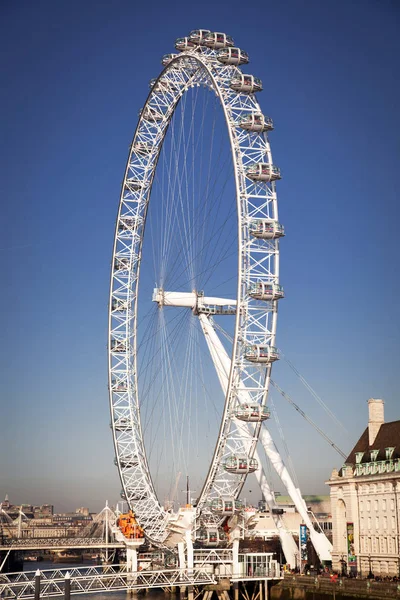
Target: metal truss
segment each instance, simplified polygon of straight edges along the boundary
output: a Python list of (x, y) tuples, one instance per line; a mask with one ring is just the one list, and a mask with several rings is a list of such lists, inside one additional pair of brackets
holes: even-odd
[[(217, 583), (214, 576), (206, 571), (206, 569), (196, 568), (191, 571), (180, 569), (149, 571), (128, 572), (125, 565), (114, 565), (110, 566), (88, 567), (44, 571), (40, 571), (40, 593), (42, 597), (64, 596), (66, 579), (70, 580), (70, 594), (81, 594), (96, 593), (108, 591), (143, 589), (152, 588), (169, 588), (176, 585), (180, 586), (213, 584)], [(5, 599), (26, 598), (35, 598), (35, 571), (29, 572), (0, 575), (0, 597)]]
[(159, 504), (152, 481), (146, 456), (140, 418), (137, 373), (137, 303), (142, 249), (147, 210), (159, 155), (172, 115), (182, 96), (191, 86), (202, 85), (215, 92), (219, 98), (228, 130), (234, 167), (238, 221), (238, 284), (236, 302), (237, 312), (230, 371), (221, 426), (212, 461), (204, 485), (197, 502), (198, 513), (205, 509), (211, 498), (222, 496), (238, 497), (247, 474), (235, 475), (225, 472), (224, 462), (232, 453), (253, 458), (261, 423), (255, 424), (253, 436), (242, 436), (235, 423), (234, 414), (244, 390), (253, 403), (265, 406), (269, 387), (271, 365), (252, 364), (245, 357), (246, 348), (252, 346), (273, 347), (275, 342), (277, 315), (277, 300), (261, 301), (251, 296), (249, 292), (254, 283), (279, 283), (279, 239), (262, 239), (251, 235), (251, 227), (258, 219), (279, 223), (275, 181), (254, 181), (246, 177), (246, 168), (257, 163), (268, 164), (272, 170), (272, 157), (267, 133), (243, 130), (238, 124), (244, 114), (260, 114), (261, 110), (254, 94), (234, 92), (229, 85), (233, 77), (242, 73), (238, 67), (223, 65), (217, 59), (217, 51), (201, 47), (183, 52), (174, 58), (157, 78), (142, 110), (133, 139), (123, 182), (114, 240), (109, 306), (109, 390), (113, 435), (118, 467), (125, 497), (151, 541), (159, 546), (166, 539), (169, 516)]
[(121, 542), (116, 541), (108, 543), (100, 538), (80, 538), (70, 537), (68, 538), (4, 538), (0, 545), (0, 549), (24, 550), (47, 549), (63, 549), (86, 548), (122, 548), (126, 546)]

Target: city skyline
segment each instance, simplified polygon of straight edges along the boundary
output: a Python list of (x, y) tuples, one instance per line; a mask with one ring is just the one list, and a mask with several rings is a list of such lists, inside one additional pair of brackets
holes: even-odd
[[(136, 24), (145, 18), (144, 6), (137, 10), (122, 0), (119, 11), (97, 4), (95, 13), (75, 2), (54, 7), (45, 1), (38, 11), (28, 4), (3, 7), (2, 38), (6, 51), (6, 95), (0, 100), (6, 120), (2, 159), (6, 166), (3, 184), (7, 200), (1, 257), (7, 280), (2, 301), (4, 339), (10, 342), (2, 347), (3, 385), (0, 497), (30, 497), (36, 505), (48, 500), (59, 507), (90, 505), (95, 511), (119, 499), (120, 483), (114, 461), (107, 392), (106, 338), (108, 287), (113, 233), (121, 179), (138, 112), (148, 94), (148, 81), (159, 74), (161, 55), (172, 50), (175, 38), (200, 25), (228, 33), (252, 56), (248, 70), (264, 79), (261, 105), (276, 123), (271, 139), (274, 158), (284, 174), (279, 186), (280, 215), (288, 233), (281, 247), (281, 269), (287, 298), (279, 305), (278, 346), (345, 425), (347, 433), (330, 421), (283, 361), (274, 367), (274, 379), (318, 422), (346, 453), (365, 426), (366, 402), (371, 396), (385, 399), (386, 422), (399, 418), (395, 366), (398, 354), (396, 215), (396, 173), (399, 84), (395, 81), (398, 11), (392, 3), (356, 2), (348, 4), (310, 2), (302, 8), (294, 1), (268, 8), (268, 24), (243, 25), (237, 15), (207, 3), (173, 16), (154, 16), (150, 33)], [(329, 491), (324, 482), (342, 459), (274, 393), (271, 397), (280, 416), (303, 493)], [(261, 496), (251, 479), (243, 494), (257, 501)], [(195, 480), (195, 459), (188, 474)], [(25, 160), (21, 178), (21, 151)]]

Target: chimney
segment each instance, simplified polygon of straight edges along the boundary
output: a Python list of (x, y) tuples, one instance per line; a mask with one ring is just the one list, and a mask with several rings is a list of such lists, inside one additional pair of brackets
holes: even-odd
[(369, 442), (369, 446), (372, 447), (381, 426), (384, 422), (384, 401), (381, 399), (374, 399), (372, 398), (368, 400), (369, 419), (368, 422)]

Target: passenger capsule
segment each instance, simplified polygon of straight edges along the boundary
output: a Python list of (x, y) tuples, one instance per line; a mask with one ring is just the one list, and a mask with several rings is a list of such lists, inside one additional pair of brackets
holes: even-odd
[(235, 474), (244, 474), (251, 473), (255, 472), (258, 468), (258, 461), (254, 458), (250, 458), (247, 456), (242, 456), (232, 455), (227, 458), (223, 465), (225, 470), (230, 473)]
[(231, 515), (235, 513), (235, 511), (242, 509), (243, 505), (240, 501), (235, 501), (233, 497), (227, 498), (220, 497), (212, 500), (210, 504), (210, 507), (212, 511), (218, 514), (225, 515)]
[(199, 45), (204, 45), (204, 41), (206, 36), (210, 33), (210, 30), (202, 29), (198, 29), (190, 32), (189, 36), (188, 36), (190, 41), (194, 42)]
[(117, 353), (118, 352), (122, 352), (120, 353), (126, 352), (126, 342), (122, 340), (113, 339), (112, 341), (111, 339), (111, 352)]
[(178, 91), (179, 87), (172, 82), (162, 78), (158, 80), (154, 78), (150, 80), (149, 85), (150, 89), (152, 89), (155, 94), (161, 93), (174, 92)]
[(230, 86), (234, 91), (244, 93), (253, 93), (261, 91), (263, 89), (261, 80), (251, 75), (244, 74), (240, 74), (232, 78), (230, 82)]
[(258, 181), (267, 182), (273, 181), (281, 179), (280, 169), (276, 166), (265, 163), (255, 163), (246, 168), (245, 175), (250, 179), (254, 181)]
[(154, 107), (147, 106), (139, 112), (139, 116), (141, 116), (144, 120), (152, 122), (158, 122), (162, 120), (163, 120), (164, 116), (161, 112), (157, 111)]
[(219, 542), (219, 534), (218, 529), (208, 529), (206, 533), (207, 535), (205, 542), (204, 540), (204, 545), (210, 547), (217, 546)]
[(118, 392), (124, 392), (128, 390), (126, 381), (117, 380), (113, 379), (111, 383), (112, 390)]
[(260, 113), (248, 113), (240, 115), (239, 126), (243, 129), (248, 131), (259, 132), (269, 131), (273, 130), (273, 122), (271, 118)]
[(166, 54), (162, 57), (162, 61), (161, 62), (164, 67), (168, 66), (171, 62), (171, 61), (179, 55), (171, 53), (170, 54)]
[(270, 346), (253, 345), (245, 347), (245, 359), (251, 362), (260, 363), (271, 363), (279, 359), (279, 353), (277, 348)]
[(126, 431), (131, 429), (131, 424), (128, 418), (120, 418), (114, 422), (114, 428), (118, 431)]
[(119, 218), (118, 227), (119, 231), (132, 231), (137, 229), (142, 222), (142, 218), (140, 216), (136, 216), (126, 215), (128, 216), (123, 216)]
[(273, 301), (278, 300), (284, 298), (284, 291), (282, 286), (273, 282), (269, 282), (259, 281), (250, 285), (248, 293), (252, 298), (260, 300)]
[(127, 497), (126, 499), (126, 495), (124, 491), (125, 490), (121, 490), (120, 495), (121, 499), (126, 501)]
[(193, 41), (188, 37), (184, 37), (182, 38), (177, 38), (175, 42), (175, 48), (180, 51), (183, 51), (195, 48), (199, 45)]
[(259, 404), (242, 404), (235, 412), (235, 417), (239, 420), (247, 422), (258, 422), (266, 420), (270, 417), (270, 412), (266, 406), (262, 406)]
[(229, 48), (224, 48), (220, 49), (217, 53), (217, 60), (223, 64), (234, 65), (240, 65), (249, 63), (249, 57), (247, 53), (241, 49), (232, 47), (227, 47)]
[[(136, 456), (132, 455), (127, 455), (125, 456), (121, 456), (119, 462), (121, 468), (133, 468), (138, 465), (138, 460)], [(115, 465), (118, 466), (118, 462), (117, 459), (114, 459)]]
[(142, 181), (134, 179), (135, 178), (128, 178), (125, 183), (125, 187), (127, 188), (129, 192), (138, 191), (140, 190), (144, 187), (144, 183)]
[(204, 38), (204, 45), (210, 48), (217, 49), (228, 47), (234, 47), (234, 41), (232, 37), (224, 33), (216, 32), (209, 32)]
[(111, 310), (114, 312), (120, 312), (128, 310), (130, 302), (116, 298), (113, 298), (111, 304)]
[(257, 219), (250, 222), (249, 229), (251, 235), (259, 239), (274, 239), (282, 237), (285, 235), (284, 228), (280, 223), (274, 220), (264, 219)]
[(153, 151), (154, 147), (154, 145), (146, 142), (139, 142), (141, 141), (133, 143), (131, 149), (131, 150), (140, 156), (145, 156), (149, 154)]
[(129, 267), (130, 263), (129, 258), (121, 257), (123, 258), (116, 257), (114, 263), (114, 270), (117, 271), (124, 271), (129, 270)]

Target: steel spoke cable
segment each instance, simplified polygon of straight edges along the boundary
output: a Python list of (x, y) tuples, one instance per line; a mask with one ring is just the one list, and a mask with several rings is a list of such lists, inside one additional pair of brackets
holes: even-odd
[(349, 433), (342, 422), (335, 415), (329, 408), (326, 404), (308, 383), (289, 359), (288, 360), (280, 349), (280, 355), (283, 357), (285, 361), (297, 376), (306, 388), (330, 417), (349, 435)]

